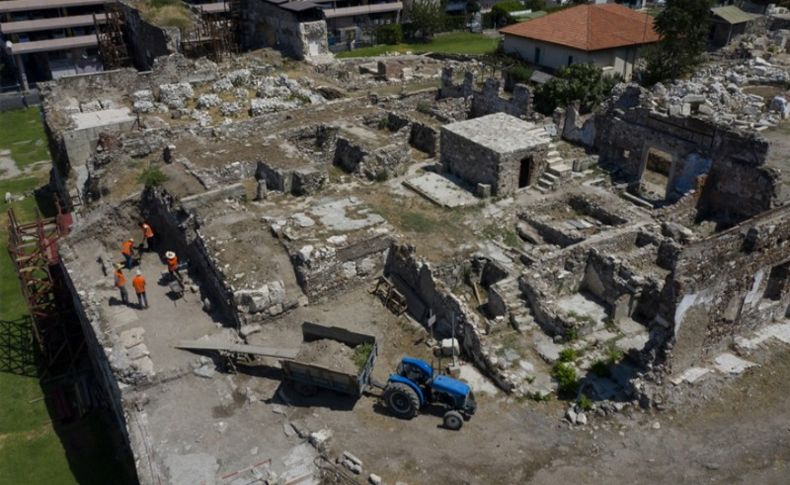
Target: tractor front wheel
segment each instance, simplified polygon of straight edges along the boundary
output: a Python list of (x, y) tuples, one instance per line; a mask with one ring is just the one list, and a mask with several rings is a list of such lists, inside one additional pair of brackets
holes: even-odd
[(464, 420), (461, 414), (457, 411), (452, 410), (445, 413), (443, 419), (443, 424), (446, 429), (453, 430), (459, 430), (463, 425)]
[(418, 395), (412, 388), (405, 384), (401, 383), (389, 383), (386, 388), (384, 394), (384, 399), (391, 412), (397, 417), (404, 419), (410, 419), (417, 415), (420, 407), (420, 403)]

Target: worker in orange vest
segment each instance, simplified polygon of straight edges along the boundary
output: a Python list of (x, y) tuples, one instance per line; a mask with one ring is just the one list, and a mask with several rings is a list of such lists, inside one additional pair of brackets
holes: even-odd
[(178, 270), (178, 259), (176, 254), (172, 251), (167, 251), (165, 254), (167, 266), (169, 272), (172, 277), (180, 282), (181, 278), (180, 274)]
[(129, 239), (123, 242), (121, 252), (125, 259), (125, 264), (127, 269), (131, 269), (133, 262), (133, 253), (134, 249), (133, 248), (134, 242), (133, 238), (129, 238)]
[(123, 264), (117, 264), (115, 274), (114, 272), (115, 284), (116, 288), (118, 288), (120, 292), (121, 299), (124, 304), (128, 304), (128, 294), (127, 290), (125, 286), (126, 282), (126, 279), (122, 271), (124, 266)]
[(140, 270), (138, 269), (135, 276), (132, 281), (132, 284), (135, 290), (138, 300), (139, 307), (142, 309), (144, 308), (148, 308), (148, 305), (145, 287), (146, 283), (144, 278), (142, 275)]
[(143, 239), (146, 243), (146, 251), (153, 251), (154, 239), (154, 233), (151, 226), (145, 221), (141, 220), (139, 223), (143, 233)]

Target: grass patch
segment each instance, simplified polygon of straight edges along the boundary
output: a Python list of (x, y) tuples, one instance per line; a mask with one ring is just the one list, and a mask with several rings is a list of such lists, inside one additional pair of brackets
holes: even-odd
[(579, 355), (578, 351), (572, 348), (567, 348), (560, 351), (559, 356), (559, 361), (565, 363), (569, 363), (574, 362), (578, 359)]
[(15, 161), (18, 168), (22, 169), (36, 162), (50, 160), (50, 155), (45, 134), (38, 106), (24, 109), (10, 111), (0, 114), (0, 149), (10, 150), (10, 157)]
[(144, 0), (136, 3), (137, 8), (142, 12), (144, 19), (155, 25), (163, 27), (176, 27), (180, 29), (182, 33), (190, 30), (194, 26), (193, 17), (188, 8), (180, 0)]
[(516, 232), (508, 226), (504, 226), (498, 223), (494, 223), (485, 227), (482, 232), (482, 235), (488, 239), (500, 241), (505, 245), (512, 248), (517, 248), (522, 245), (522, 241)]
[(408, 51), (416, 54), (430, 52), (463, 54), (482, 55), (492, 53), (497, 47), (499, 39), (466, 32), (453, 32), (436, 35), (430, 42), (420, 43), (402, 43), (394, 45), (379, 45), (341, 52), (335, 55), (339, 58), (345, 58), (378, 56), (388, 53), (404, 53)]
[(354, 353), (352, 357), (352, 360), (357, 367), (358, 371), (362, 371), (367, 363), (369, 357), (373, 350), (373, 343), (362, 343), (364, 344), (357, 345), (354, 349)]
[(163, 184), (168, 180), (168, 176), (160, 169), (157, 167), (148, 167), (142, 171), (138, 177), (138, 181), (146, 187), (154, 187), (159, 186)]

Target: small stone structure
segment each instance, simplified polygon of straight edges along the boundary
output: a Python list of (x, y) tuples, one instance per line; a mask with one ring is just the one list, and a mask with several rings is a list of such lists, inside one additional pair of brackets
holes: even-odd
[(242, 9), (245, 13), (242, 25), (241, 43), (244, 49), (254, 49), (264, 47), (276, 48), (284, 53), (297, 59), (303, 59), (316, 56), (329, 54), (327, 39), (327, 26), (320, 9), (316, 4), (310, 8), (298, 10), (274, 1), (262, 0), (242, 0)]
[(503, 113), (497, 113), (478, 118), (449, 124), (441, 128), (441, 162), (445, 170), (476, 186), (482, 184), (491, 186), (492, 194), (498, 196), (506, 196), (512, 194), (516, 189), (530, 185), (539, 177), (550, 139), (543, 128)]

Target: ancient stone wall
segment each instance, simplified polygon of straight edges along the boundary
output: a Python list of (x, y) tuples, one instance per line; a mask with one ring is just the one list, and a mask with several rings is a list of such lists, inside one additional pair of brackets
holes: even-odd
[(790, 303), (790, 283), (788, 279), (788, 268), (790, 260), (790, 207), (783, 207), (765, 213), (704, 240), (689, 245), (679, 254), (669, 283), (662, 294), (663, 303), (659, 316), (659, 322), (668, 329), (668, 339), (665, 343), (670, 351), (670, 363), (674, 369), (681, 370), (695, 363), (710, 352), (721, 348), (731, 342), (735, 336), (786, 316)]
[[(164, 190), (157, 189), (144, 191), (141, 205), (143, 215), (156, 231), (159, 245), (167, 244), (168, 249), (187, 256), (183, 258), (188, 262), (190, 271), (194, 271), (200, 280), (204, 298), (208, 297), (230, 321), (240, 325), (232, 290), (226, 281), (215, 259), (211, 254), (200, 231), (200, 222), (189, 206), (195, 207), (200, 201), (204, 194), (192, 197), (179, 202)], [(225, 190), (221, 192), (221, 197), (235, 197), (232, 193)], [(210, 200), (212, 193), (207, 192), (204, 200)], [(242, 198), (245, 190), (239, 185)]]
[(778, 173), (764, 166), (769, 144), (756, 134), (743, 132), (697, 117), (667, 115), (638, 106), (619, 107), (616, 101), (609, 111), (595, 119), (595, 145), (601, 156), (601, 163), (615, 168), (623, 179), (635, 183), (640, 180), (644, 170), (648, 152), (652, 148), (671, 154), (673, 158), (668, 195), (669, 199), (678, 199), (699, 184), (699, 177), (704, 177), (699, 209), (702, 213), (738, 222), (772, 208), (778, 196)]
[(242, 25), (241, 42), (242, 48), (246, 50), (257, 49), (264, 47), (270, 47), (280, 50), (285, 54), (300, 60), (310, 56), (329, 54), (326, 22), (322, 20), (307, 22), (300, 22), (294, 14), (266, 1), (252, 0), (242, 0), (242, 9), (245, 13)]
[(438, 99), (449, 98), (467, 98), (471, 96), (471, 107), (469, 117), (472, 118), (500, 112), (506, 113), (519, 118), (524, 118), (532, 113), (532, 95), (528, 86), (521, 84), (516, 84), (513, 90), (512, 97), (508, 98), (501, 95), (501, 82), (493, 78), (486, 79), (481, 90), (474, 90), (474, 73), (467, 71), (461, 84), (454, 84), (453, 75), (453, 68), (447, 67), (442, 69), (440, 90), (439, 88)]
[(145, 20), (138, 9), (119, 1), (123, 9), (126, 22), (124, 26), (125, 36), (128, 41), (127, 47), (137, 69), (142, 71), (151, 70), (156, 58), (180, 52), (181, 33), (177, 27), (162, 27), (156, 26)]
[(409, 315), (425, 326), (431, 312), (436, 318), (434, 333), (437, 338), (444, 338), (452, 336), (451, 325), (455, 325), (455, 334), (465, 354), (502, 389), (509, 393), (514, 386), (505, 379), (491, 359), (492, 355), (484, 350), (481, 341), (481, 324), (477, 316), (438, 279), (434, 275), (432, 266), (417, 259), (414, 247), (395, 244), (390, 248), (384, 270), (386, 276), (390, 278), (394, 286), (406, 297)]

